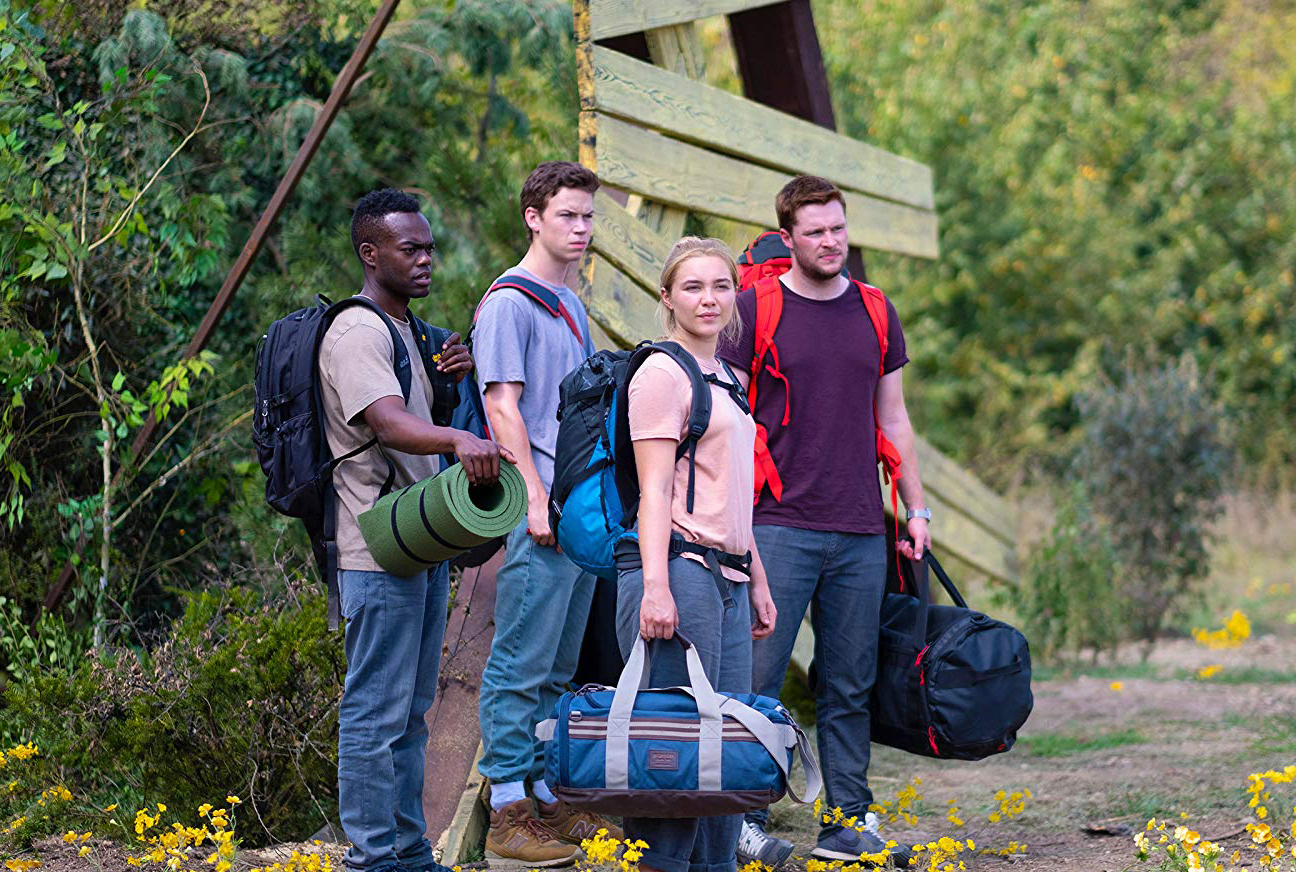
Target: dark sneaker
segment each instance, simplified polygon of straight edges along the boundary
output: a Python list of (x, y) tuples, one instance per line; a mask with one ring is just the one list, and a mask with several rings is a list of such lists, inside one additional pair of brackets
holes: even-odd
[(547, 804), (537, 799), (536, 803), (539, 820), (556, 833), (562, 841), (579, 846), (585, 839), (593, 839), (600, 829), (605, 830), (606, 838), (621, 841), (625, 838), (621, 829), (595, 813), (579, 810), (560, 800), (552, 804)]
[(504, 806), (498, 811), (490, 810), (490, 825), (486, 840), (486, 853), (488, 858), (520, 860), (528, 867), (570, 866), (583, 856), (580, 848), (563, 842), (556, 833), (536, 818), (530, 797)]
[(844, 828), (830, 834), (821, 835), (815, 848), (811, 852), (812, 856), (822, 859), (843, 861), (847, 863), (858, 862), (872, 863), (872, 865), (885, 865), (884, 861), (870, 860), (886, 851), (896, 867), (907, 868), (911, 853), (899, 844), (889, 849), (882, 839), (867, 830), (861, 832), (851, 828)]
[(769, 835), (759, 824), (743, 820), (737, 847), (738, 866), (742, 867), (754, 861), (771, 868), (776, 868), (786, 861), (792, 853), (794, 845), (789, 841)]

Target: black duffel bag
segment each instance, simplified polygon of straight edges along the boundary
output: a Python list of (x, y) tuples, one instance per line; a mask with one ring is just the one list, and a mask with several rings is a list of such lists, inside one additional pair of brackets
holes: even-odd
[[(928, 549), (922, 561), (906, 561), (907, 593), (887, 593), (882, 607), (877, 678), (871, 700), (871, 740), (927, 757), (976, 760), (1009, 750), (1032, 709), (1030, 654), (1026, 638), (1014, 627), (970, 609), (944, 569)], [(932, 567), (955, 606), (931, 605), (927, 567)]]

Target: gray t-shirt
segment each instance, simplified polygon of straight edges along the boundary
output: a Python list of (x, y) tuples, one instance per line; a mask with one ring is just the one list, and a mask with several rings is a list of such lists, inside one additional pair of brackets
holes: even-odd
[(499, 278), (516, 275), (538, 282), (556, 293), (582, 333), (583, 341), (579, 344), (564, 318), (552, 316), (523, 292), (505, 288), (490, 295), (479, 311), (473, 336), (473, 350), (478, 382), (483, 392), (490, 383), (518, 382), (524, 385), (519, 402), (519, 410), (527, 429), (534, 463), (546, 490), (551, 489), (558, 432), (557, 413), (560, 383), (565, 376), (594, 352), (585, 308), (575, 293), (565, 286), (546, 282), (520, 267), (513, 267)]

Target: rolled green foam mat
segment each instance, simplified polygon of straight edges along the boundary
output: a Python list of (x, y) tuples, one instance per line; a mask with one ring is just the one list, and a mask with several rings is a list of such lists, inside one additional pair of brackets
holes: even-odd
[(510, 532), (526, 516), (527, 494), (524, 480), (514, 465), (501, 460), (501, 476), (495, 485), (471, 485), (461, 464), (456, 464), (434, 476), (388, 494), (358, 516), (360, 529), (370, 552), (378, 564), (393, 575), (408, 577), (481, 544)]

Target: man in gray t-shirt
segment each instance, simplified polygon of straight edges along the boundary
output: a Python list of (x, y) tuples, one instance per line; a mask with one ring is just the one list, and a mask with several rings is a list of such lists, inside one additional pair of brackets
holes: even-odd
[(556, 295), (571, 316), (581, 334), (578, 338), (562, 317), (554, 318), (521, 290), (505, 287), (491, 294), (480, 308), (474, 332), (474, 346), (478, 354), (478, 383), (483, 386), (483, 402), (498, 406), (492, 384), (520, 384), (517, 408), (525, 427), (535, 471), (543, 490), (537, 488), (533, 493), (546, 496), (544, 502), (534, 507), (541, 517), (529, 520), (532, 532), (543, 532), (540, 521), (547, 525), (547, 495), (552, 485), (555, 452), (559, 425), (556, 414), (560, 384), (563, 378), (596, 350), (589, 336), (587, 313), (577, 295), (565, 285), (548, 282), (519, 265), (505, 272), (494, 284), (516, 277), (534, 282)]
[[(580, 857), (580, 842), (605, 826), (612, 837), (621, 838), (621, 831), (593, 813), (579, 811), (556, 799), (544, 780), (544, 760), (532, 730), (549, 713), (575, 672), (596, 581), (558, 551), (547, 514), (559, 425), (556, 419), (561, 379), (593, 352), (585, 308), (564, 282), (570, 267), (580, 261), (590, 240), (596, 179), (591, 171), (575, 163), (552, 162), (539, 165), (522, 187), (521, 210), (531, 242), (522, 262), (495, 282), (521, 286), (492, 290), (479, 308), (474, 329), (474, 354), (491, 436), (512, 452), (528, 489), (528, 517), (507, 538), (505, 563), (496, 577), (495, 634), (481, 686), (479, 708), (483, 753), (478, 769), (491, 783), (487, 855), (542, 866), (570, 864)], [(525, 790), (529, 780), (535, 807)]]

